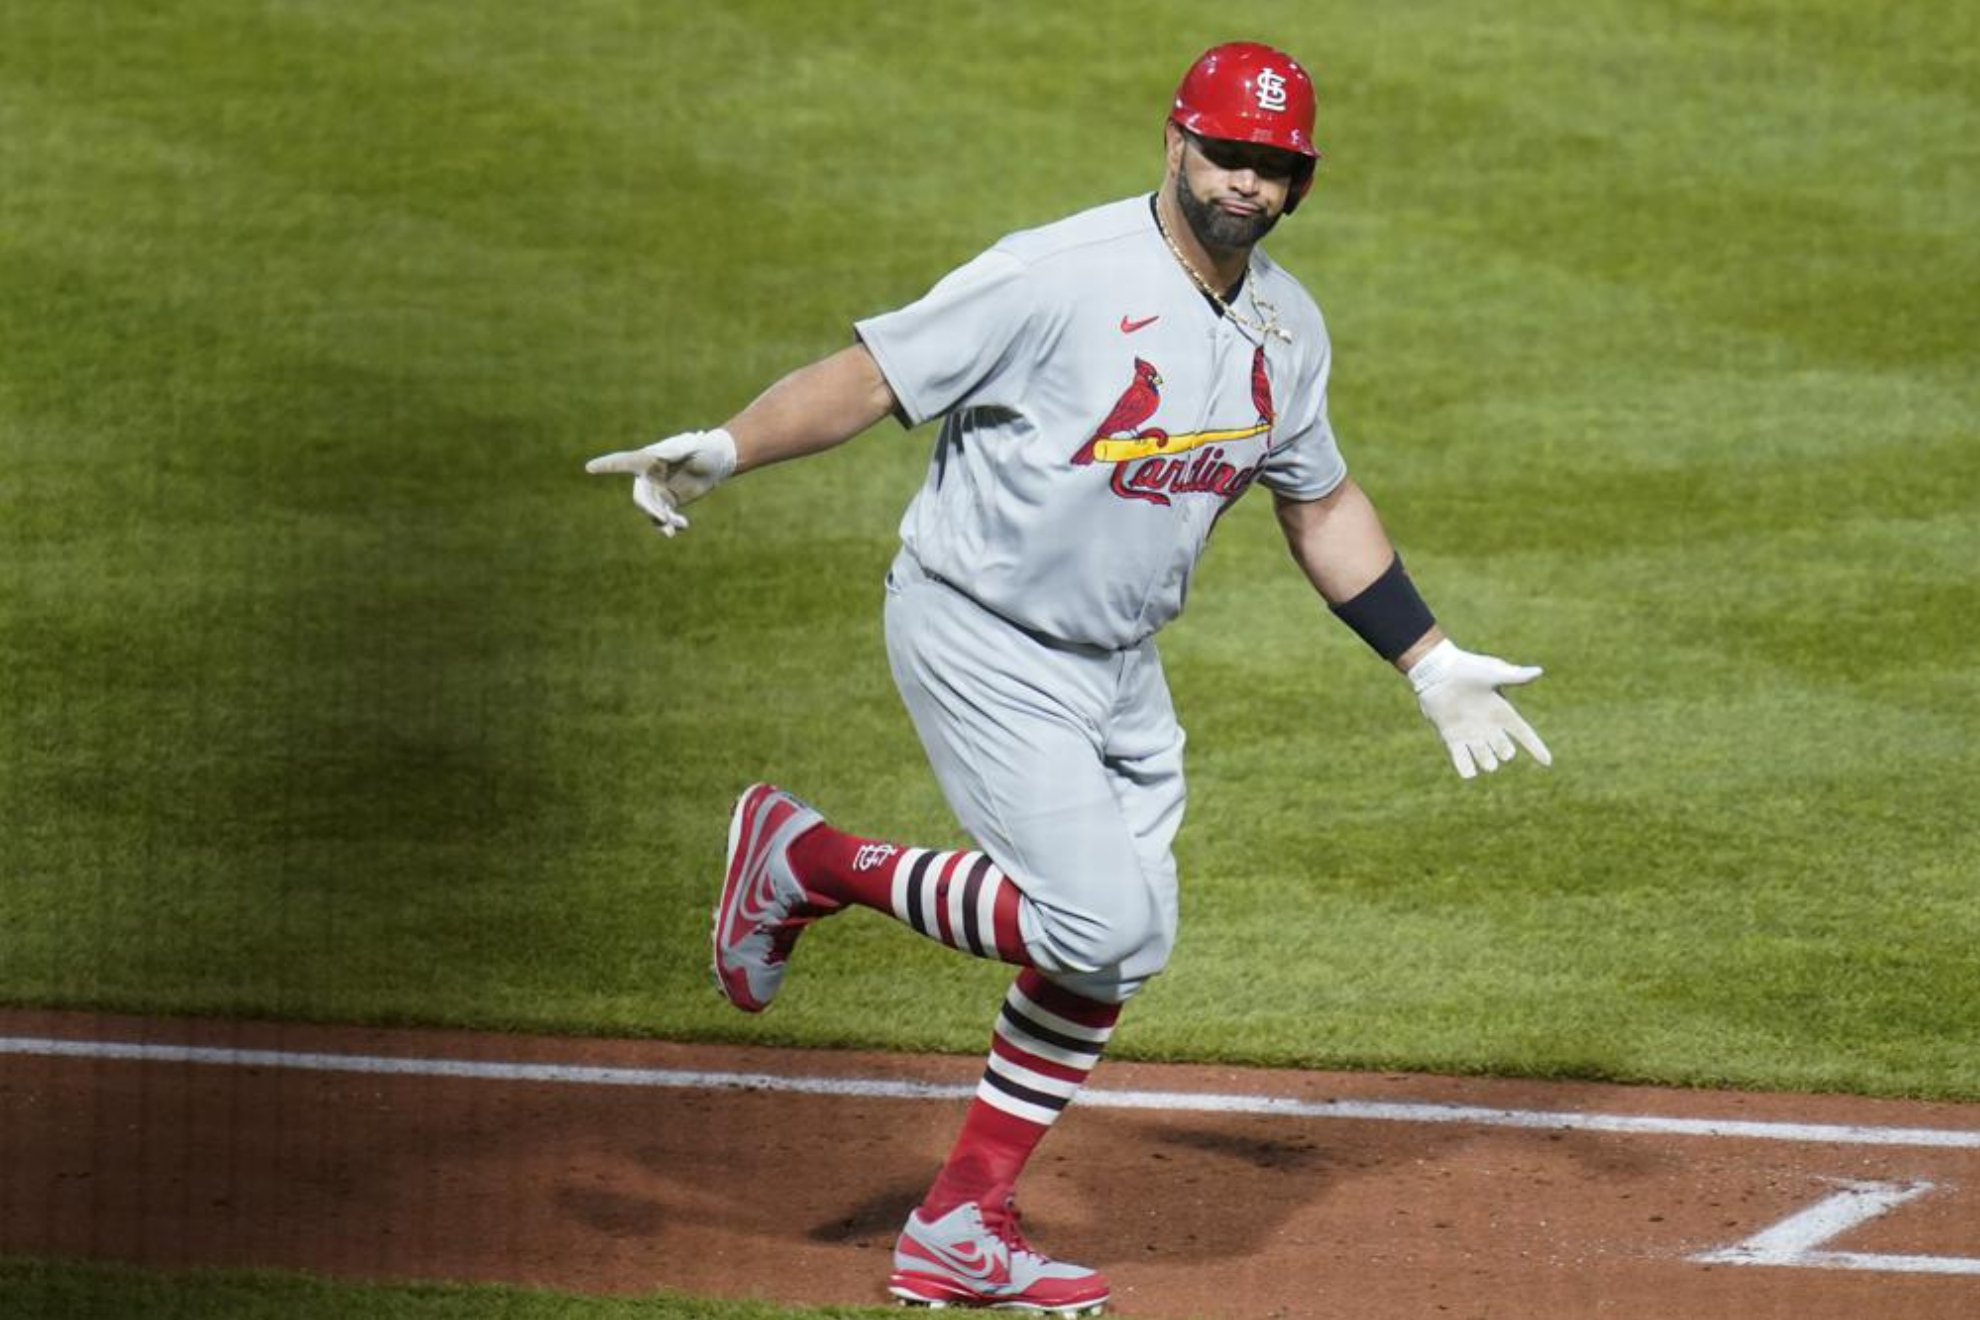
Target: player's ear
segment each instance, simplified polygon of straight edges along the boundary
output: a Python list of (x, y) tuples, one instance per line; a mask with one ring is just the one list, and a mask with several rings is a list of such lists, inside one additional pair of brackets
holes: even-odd
[(1179, 175), (1186, 138), (1184, 131), (1174, 120), (1165, 121), (1165, 155), (1167, 172), (1171, 176)]

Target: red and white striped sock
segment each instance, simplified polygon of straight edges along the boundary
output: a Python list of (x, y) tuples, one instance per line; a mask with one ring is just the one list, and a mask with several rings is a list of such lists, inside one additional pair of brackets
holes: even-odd
[(995, 1027), (988, 1064), (965, 1120), (963, 1130), (922, 1206), (923, 1219), (935, 1219), (967, 1200), (994, 1206), (1012, 1194), (1018, 1175), (1044, 1135), (1096, 1065), (1119, 1017), (1120, 1005), (1089, 1000), (1057, 986), (1033, 969), (1021, 971), (1007, 995)]
[(891, 915), (927, 937), (971, 955), (1028, 967), (1032, 961), (1023, 944), (1019, 914), (1024, 898), (1018, 886), (982, 852), (959, 850), (940, 851), (901, 846), (850, 835), (823, 823), (806, 832), (790, 847), (790, 864), (801, 883), (814, 894), (836, 904), (855, 903)]

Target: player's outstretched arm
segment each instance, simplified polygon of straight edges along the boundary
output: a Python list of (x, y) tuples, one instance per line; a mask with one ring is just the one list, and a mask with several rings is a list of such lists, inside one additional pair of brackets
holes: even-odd
[(1497, 658), (1464, 651), (1445, 636), (1410, 582), (1369, 498), (1350, 478), (1320, 500), (1298, 501), (1278, 496), (1275, 510), (1294, 558), (1336, 615), (1408, 677), (1424, 715), (1438, 731), (1460, 776), (1467, 779), (1513, 759), (1522, 745), (1542, 766), (1552, 764), (1546, 745), (1499, 690), (1504, 687), (1525, 685), (1543, 674), (1538, 666), (1515, 666)]
[(855, 345), (785, 376), (724, 425), (709, 431), (686, 432), (642, 448), (603, 455), (586, 463), (587, 473), (634, 477), (633, 500), (662, 533), (670, 537), (689, 525), (679, 510), (736, 473), (836, 446), (863, 431), (895, 409), (895, 396), (866, 347)]
[(856, 344), (780, 379), (723, 427), (735, 438), (738, 472), (829, 449), (854, 437), (890, 414), (897, 407), (896, 397), (870, 351), (862, 344)]

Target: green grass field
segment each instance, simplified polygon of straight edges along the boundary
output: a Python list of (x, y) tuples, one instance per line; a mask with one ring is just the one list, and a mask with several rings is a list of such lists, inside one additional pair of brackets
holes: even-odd
[[(667, 1296), (636, 1298), (583, 1298), (515, 1288), (426, 1285), (352, 1285), (272, 1272), (199, 1272), (171, 1275), (116, 1266), (0, 1260), (0, 1313), (21, 1320), (281, 1320), (340, 1320), (357, 1315), (365, 1320), (775, 1320), (795, 1314), (789, 1309), (756, 1304)], [(804, 1310), (810, 1320), (873, 1320), (901, 1315), (898, 1309), (835, 1307)]]
[(1004, 978), (860, 912), (809, 939), (776, 1012), (745, 1020), (707, 989), (703, 929), (733, 793), (770, 775), (856, 829), (930, 843), (958, 840), (885, 671), (878, 585), (929, 441), (889, 425), (821, 459), (748, 477), (696, 507), (687, 536), (662, 542), (585, 458), (726, 417), (776, 376), (847, 342), (851, 319), (902, 303), (1003, 233), (1155, 184), (1161, 114), (1182, 66), (1213, 41), (1251, 34), (1303, 53), (1321, 83), (1324, 165), (1313, 198), (1269, 243), (1327, 309), (1336, 349), (1332, 410), (1348, 459), (1458, 639), (1550, 670), (1520, 701), (1557, 760), (1460, 784), (1401, 682), (1328, 618), (1286, 559), (1262, 496), (1228, 518), (1164, 655), (1192, 747), (1182, 940), (1173, 967), (1124, 1018), (1117, 1056), (1577, 1077), (1980, 1099), (1979, 678), (1963, 623), (1980, 611), (1980, 245), (1975, 245), (1980, 19), (1971, 6), (1663, 3), (1097, 5), (255, 3), (16, 0), (0, 20), (0, 1003), (976, 1052)]

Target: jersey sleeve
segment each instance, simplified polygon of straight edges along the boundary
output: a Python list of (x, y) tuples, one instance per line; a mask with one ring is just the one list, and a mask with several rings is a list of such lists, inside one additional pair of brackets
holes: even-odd
[(905, 424), (915, 425), (968, 404), (1013, 404), (1022, 395), (1032, 357), (1023, 350), (1034, 325), (1034, 296), (1028, 264), (995, 247), (944, 277), (923, 298), (902, 308), (856, 322), (855, 333), (873, 355), (896, 398)]
[(1289, 425), (1282, 438), (1277, 438), (1258, 479), (1276, 493), (1297, 501), (1317, 500), (1331, 492), (1348, 476), (1345, 461), (1339, 450), (1327, 412), (1327, 390), (1332, 352), (1323, 330), (1319, 333), (1319, 351), (1306, 361), (1298, 375), (1291, 403)]

